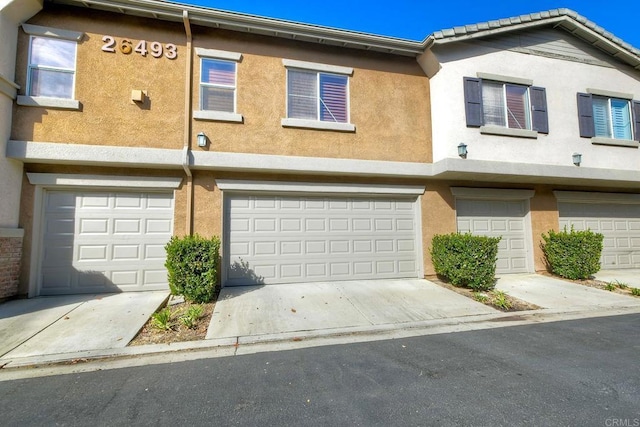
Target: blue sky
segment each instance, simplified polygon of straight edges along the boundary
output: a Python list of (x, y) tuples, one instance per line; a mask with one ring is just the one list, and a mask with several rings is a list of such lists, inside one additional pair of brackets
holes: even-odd
[(605, 7), (605, 3), (591, 0), (563, 0), (559, 1), (543, 0), (532, 1), (512, 0), (496, 0), (474, 1), (442, 0), (436, 1), (420, 0), (352, 0), (348, 1), (326, 0), (313, 2), (296, 0), (178, 0), (182, 3), (205, 6), (213, 8), (345, 29), (420, 41), (433, 32), (441, 29), (563, 7), (572, 9), (627, 42), (640, 49), (640, 31), (638, 27), (638, 16), (640, 12), (640, 0), (619, 0)]

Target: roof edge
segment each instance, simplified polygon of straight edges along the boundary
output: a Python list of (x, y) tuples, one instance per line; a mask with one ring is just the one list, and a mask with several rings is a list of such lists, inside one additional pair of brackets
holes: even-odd
[(194, 25), (198, 25), (244, 32), (264, 34), (276, 37), (350, 48), (356, 48), (397, 55), (408, 56), (417, 56), (425, 50), (422, 42), (328, 27), (235, 12), (232, 12), (162, 0), (45, 0), (49, 3), (68, 5), (169, 21), (182, 22), (183, 11), (188, 12), (190, 20)]

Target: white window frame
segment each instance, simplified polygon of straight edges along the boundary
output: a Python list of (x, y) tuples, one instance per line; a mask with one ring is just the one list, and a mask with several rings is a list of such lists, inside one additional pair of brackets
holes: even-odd
[[(340, 75), (347, 76), (346, 93), (346, 100), (347, 122), (333, 122), (320, 120), (320, 108), (318, 108), (316, 120), (285, 117), (280, 121), (283, 127), (329, 130), (348, 132), (355, 132), (355, 125), (351, 124), (350, 107), (350, 81), (349, 77), (353, 75), (353, 68), (295, 60), (283, 59), (283, 64), (286, 70), (286, 87), (288, 89), (289, 70), (316, 73), (316, 91), (319, 105), (320, 83), (320, 75)], [(285, 111), (287, 116), (289, 111), (288, 104), (289, 94), (287, 89), (285, 95)]]
[[(632, 106), (630, 100), (625, 98), (603, 95), (593, 94), (593, 99), (601, 99), (606, 100), (607, 105), (608, 127), (609, 135), (597, 135), (597, 128), (595, 125), (595, 111), (594, 114), (594, 138), (602, 138), (618, 140), (633, 140), (634, 132)], [(630, 138), (622, 138), (616, 137), (614, 129), (614, 118), (611, 104), (612, 100), (623, 101), (627, 104)]]
[[(75, 100), (77, 67), (78, 43), (83, 37), (85, 33), (27, 24), (22, 24), (22, 28), (25, 33), (29, 35), (29, 46), (27, 70), (26, 81), (26, 96), (17, 96), (17, 101), (18, 105), (27, 106), (53, 108), (72, 110), (80, 110), (80, 102)], [(34, 37), (71, 41), (75, 43), (75, 62), (73, 70), (44, 66), (46, 67), (33, 67), (31, 63), (32, 50), (31, 49), (32, 41)], [(37, 96), (33, 96), (29, 95), (31, 88), (31, 71), (33, 68), (46, 70), (73, 73), (72, 94), (72, 98), (61, 98)]]
[[(232, 52), (212, 49), (200, 48), (196, 48), (196, 54), (200, 59), (200, 74), (198, 92), (199, 99), (198, 110), (193, 111), (193, 118), (197, 120), (214, 121), (233, 122), (242, 123), (244, 119), (242, 115), (237, 112), (238, 72), (238, 64), (242, 59), (242, 54), (237, 52)], [(214, 60), (226, 62), (235, 62), (234, 108), (234, 112), (228, 112), (202, 109), (202, 90), (203, 86), (202, 79), (202, 66), (204, 60)], [(203, 84), (209, 87), (215, 87), (230, 88), (225, 85)]]
[[(532, 116), (530, 94), (530, 85), (500, 81), (483, 79), (482, 83), (484, 91), (484, 87), (485, 83), (490, 83), (502, 85), (502, 105), (504, 112), (503, 120), (505, 124), (501, 125), (492, 124), (487, 126), (505, 127), (503, 128), (510, 129), (528, 131), (532, 131)], [(514, 86), (521, 87), (526, 89), (525, 110), (526, 117), (525, 122), (526, 127), (522, 128), (512, 127), (509, 126), (509, 110), (507, 100), (507, 86)], [(483, 109), (483, 115), (485, 114), (484, 107)]]

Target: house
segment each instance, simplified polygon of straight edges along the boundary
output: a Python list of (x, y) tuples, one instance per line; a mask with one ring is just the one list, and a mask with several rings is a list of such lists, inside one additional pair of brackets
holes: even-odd
[[(457, 230), (501, 237), (497, 268), (498, 273), (532, 272), (546, 269), (540, 246), (542, 233), (567, 226), (580, 230), (587, 228), (605, 234), (601, 264), (603, 268), (640, 268), (640, 171), (640, 52), (573, 11), (560, 9), (435, 32), (426, 41), (426, 51), (418, 60), (431, 80), (433, 159), (436, 177), (445, 178), (450, 191), (444, 191), (443, 196), (455, 212)], [(464, 158), (459, 157), (459, 148), (468, 151)]]
[(196, 233), (223, 237), (222, 284), (281, 283), (333, 279), (424, 276), (422, 211), (427, 211), (421, 170), (432, 161), (428, 79), (415, 59), (423, 51), (418, 43), (157, 1), (128, 0), (107, 2), (67, 1), (45, 2), (42, 10), (20, 26), (15, 83), (19, 86), (6, 156), (25, 165), (20, 201), (20, 226), (25, 229), (19, 294), (37, 295), (167, 288), (163, 248), (170, 236)]
[(4, 77), (15, 88), (11, 125), (2, 162), (19, 165), (22, 182), (2, 189), (14, 201), (3, 215), (18, 218), (11, 227), (24, 233), (17, 295), (31, 296), (91, 292), (156, 290), (167, 288), (163, 246), (171, 236), (195, 233), (222, 237), (222, 286), (364, 279), (421, 277), (434, 274), (428, 249), (433, 235), (458, 231), (502, 236), (498, 265), (499, 273), (532, 272), (545, 269), (539, 246), (541, 233), (567, 225), (596, 229), (606, 234), (605, 267), (639, 267), (640, 215), (637, 102), (640, 97), (639, 52), (573, 12), (564, 9), (433, 33), (421, 43), (153, 0), (46, 0), (40, 12), (16, 20), (15, 78)]

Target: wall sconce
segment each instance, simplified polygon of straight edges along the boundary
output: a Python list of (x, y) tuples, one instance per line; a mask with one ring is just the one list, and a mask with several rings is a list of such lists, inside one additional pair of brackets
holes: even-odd
[(457, 148), (458, 148), (458, 155), (462, 158), (466, 159), (468, 151), (467, 150), (467, 145), (463, 143), (460, 143)]
[(208, 140), (206, 134), (203, 132), (201, 132), (197, 134), (197, 145), (200, 147), (206, 147)]
[(573, 153), (572, 158), (573, 164), (577, 166), (580, 166), (582, 158), (582, 154), (578, 153)]

